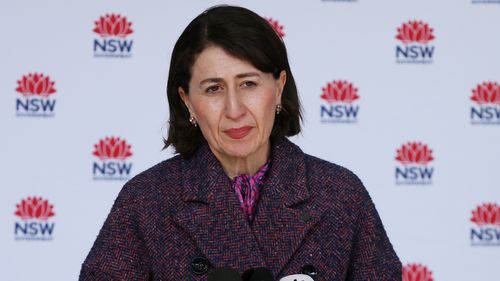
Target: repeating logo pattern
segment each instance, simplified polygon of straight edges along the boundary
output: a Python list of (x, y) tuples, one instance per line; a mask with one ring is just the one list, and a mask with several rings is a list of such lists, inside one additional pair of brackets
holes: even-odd
[(16, 216), (22, 220), (20, 221), (16, 221), (14, 226), (15, 238), (17, 240), (52, 240), (55, 224), (54, 222), (49, 222), (49, 219), (55, 216), (54, 209), (54, 205), (50, 204), (48, 200), (35, 196), (33, 197), (27, 197), (26, 199), (22, 199), (20, 203), (16, 205), (15, 217)]
[(133, 33), (132, 27), (132, 22), (128, 22), (127, 18), (119, 14), (112, 14), (114, 13), (101, 16), (95, 23), (93, 31), (101, 37), (94, 39), (94, 57), (118, 57), (123, 58), (130, 57), (133, 43), (133, 40), (127, 40), (128, 36)]
[[(22, 77), (15, 83), (13, 78), (8, 92), (15, 89), (15, 93), (10, 93), (16, 104), (15, 108), (17, 117), (53, 117), (56, 112), (56, 103), (60, 91), (64, 93), (59, 78), (52, 73), (31, 72), (18, 74)], [(126, 58), (132, 56), (135, 47), (133, 42), (136, 26), (123, 15), (115, 13), (101, 15), (95, 14), (95, 18), (87, 20), (87, 35), (92, 36), (94, 57), (109, 57)], [(27, 240), (48, 241), (53, 239), (55, 227), (56, 214), (54, 206), (49, 200), (39, 196), (31, 196), (20, 199), (13, 209), (14, 233), (14, 240)], [(431, 64), (434, 58), (436, 37), (433, 27), (440, 31), (438, 27), (421, 20), (410, 20), (397, 27), (397, 33), (389, 38), (389, 44), (395, 44), (395, 58), (397, 63), (408, 64)], [(87, 157), (91, 157), (93, 178), (97, 180), (128, 180), (132, 171), (132, 146), (124, 139), (117, 137), (105, 137), (90, 145), (94, 145)], [(395, 180), (398, 185), (431, 185), (434, 174), (434, 152), (428, 145), (421, 142), (410, 141), (397, 148), (392, 160), (397, 162), (395, 170)], [(354, 123), (358, 121), (360, 96), (358, 87), (347, 80), (336, 80), (326, 84), (322, 89), (320, 97), (321, 106), (320, 113), (322, 123)], [(471, 109), (463, 108), (463, 118), (469, 113), (471, 125), (500, 125), (500, 81), (477, 81), (478, 84), (463, 88), (463, 102)], [(469, 207), (471, 212), (464, 218), (470, 226), (469, 240), (472, 246), (500, 246), (500, 204), (491, 202)], [(403, 269), (403, 281), (434, 281), (431, 270), (425, 265), (414, 263), (406, 265)], [(285, 28), (280, 22), (271, 18), (265, 18), (282, 39), (285, 35)], [(499, 4), (500, 0), (470, 0), (474, 4)], [(335, 2), (355, 2), (358, 0), (321, 0)], [(31, 118), (19, 118), (20, 123)], [(468, 239), (464, 230), (462, 238)]]
[(132, 163), (125, 161), (132, 155), (131, 146), (125, 140), (118, 137), (106, 137), (100, 140), (97, 144), (94, 145), (94, 150), (92, 154), (100, 160), (93, 163), (93, 178), (96, 180), (128, 180), (132, 169)]
[(477, 85), (472, 91), (472, 95), (470, 98), (474, 104), (471, 106), (470, 115), (471, 120), (471, 124), (475, 125), (479, 124), (492, 125), (500, 125), (500, 85), (496, 82), (489, 81)]
[(472, 216), (470, 220), (475, 226), (471, 228), (470, 237), (471, 241), (471, 245), (476, 246), (500, 246), (500, 205), (493, 203), (485, 203), (478, 206), (472, 212)]
[(328, 123), (354, 123), (358, 121), (358, 115), (360, 107), (355, 103), (360, 97), (358, 94), (358, 88), (354, 86), (354, 84), (344, 80), (337, 80), (326, 84), (322, 89), (321, 99), (325, 101), (327, 104), (322, 104), (320, 110), (321, 122)]
[(55, 99), (50, 97), (56, 92), (55, 86), (55, 82), (50, 79), (50, 77), (40, 73), (27, 73), (29, 74), (23, 75), (21, 79), (17, 81), (17, 87), (15, 90), (21, 95), (16, 100), (16, 115), (19, 116), (42, 117), (53, 117), (56, 101)]
[(432, 274), (432, 271), (431, 271), (424, 265), (416, 263), (412, 263), (404, 266), (402, 272), (402, 281), (434, 281)]
[(272, 18), (265, 18), (268, 22), (274, 29), (280, 38), (284, 38), (285, 34), (284, 30), (284, 26), (281, 24), (276, 20)]
[(434, 171), (434, 168), (429, 165), (430, 162), (434, 160), (433, 151), (425, 144), (413, 141), (402, 145), (397, 151), (395, 159), (400, 163), (395, 169), (396, 184), (431, 184)]
[(429, 44), (429, 43), (435, 39), (434, 31), (426, 22), (415, 20), (410, 20), (397, 29), (396, 39), (403, 43), (396, 46), (396, 63), (432, 63), (435, 47)]

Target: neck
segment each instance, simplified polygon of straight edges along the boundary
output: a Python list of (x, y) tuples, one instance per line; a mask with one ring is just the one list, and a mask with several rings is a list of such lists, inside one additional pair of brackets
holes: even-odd
[(232, 156), (224, 155), (214, 152), (215, 155), (221, 164), (227, 176), (232, 179), (242, 174), (255, 175), (261, 166), (262, 167), (266, 162), (269, 158), (270, 150), (270, 141), (268, 143), (264, 145), (257, 151), (245, 157), (236, 157)]

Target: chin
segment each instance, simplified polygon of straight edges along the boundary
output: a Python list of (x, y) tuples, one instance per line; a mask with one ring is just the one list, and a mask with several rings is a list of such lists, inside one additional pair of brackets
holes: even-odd
[(257, 136), (249, 135), (241, 139), (222, 138), (220, 144), (220, 151), (229, 156), (234, 157), (241, 158), (245, 158), (254, 154), (258, 152), (260, 148), (263, 144)]
[(242, 144), (238, 144), (240, 145), (232, 145), (224, 147), (223, 151), (228, 155), (232, 157), (243, 158), (245, 158), (255, 152), (255, 149), (252, 148), (248, 145)]

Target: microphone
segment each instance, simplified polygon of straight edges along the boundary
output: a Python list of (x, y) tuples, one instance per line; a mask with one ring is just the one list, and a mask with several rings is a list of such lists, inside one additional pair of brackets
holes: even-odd
[(260, 268), (256, 268), (247, 270), (242, 274), (243, 281), (274, 281), (274, 278), (272, 272), (268, 268), (262, 267)]
[(314, 281), (310, 276), (302, 274), (296, 274), (292, 275), (286, 276), (280, 279), (280, 281)]
[(218, 268), (212, 271), (208, 276), (208, 281), (243, 281), (240, 276), (238, 272), (234, 269), (227, 267), (223, 268)]

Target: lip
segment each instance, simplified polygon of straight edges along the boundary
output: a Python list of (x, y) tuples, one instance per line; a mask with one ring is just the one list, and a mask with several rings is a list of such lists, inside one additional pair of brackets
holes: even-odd
[(250, 126), (242, 126), (244, 127), (237, 128), (233, 128), (223, 131), (223, 132), (231, 138), (234, 139), (241, 139), (248, 135), (252, 129), (254, 127)]

